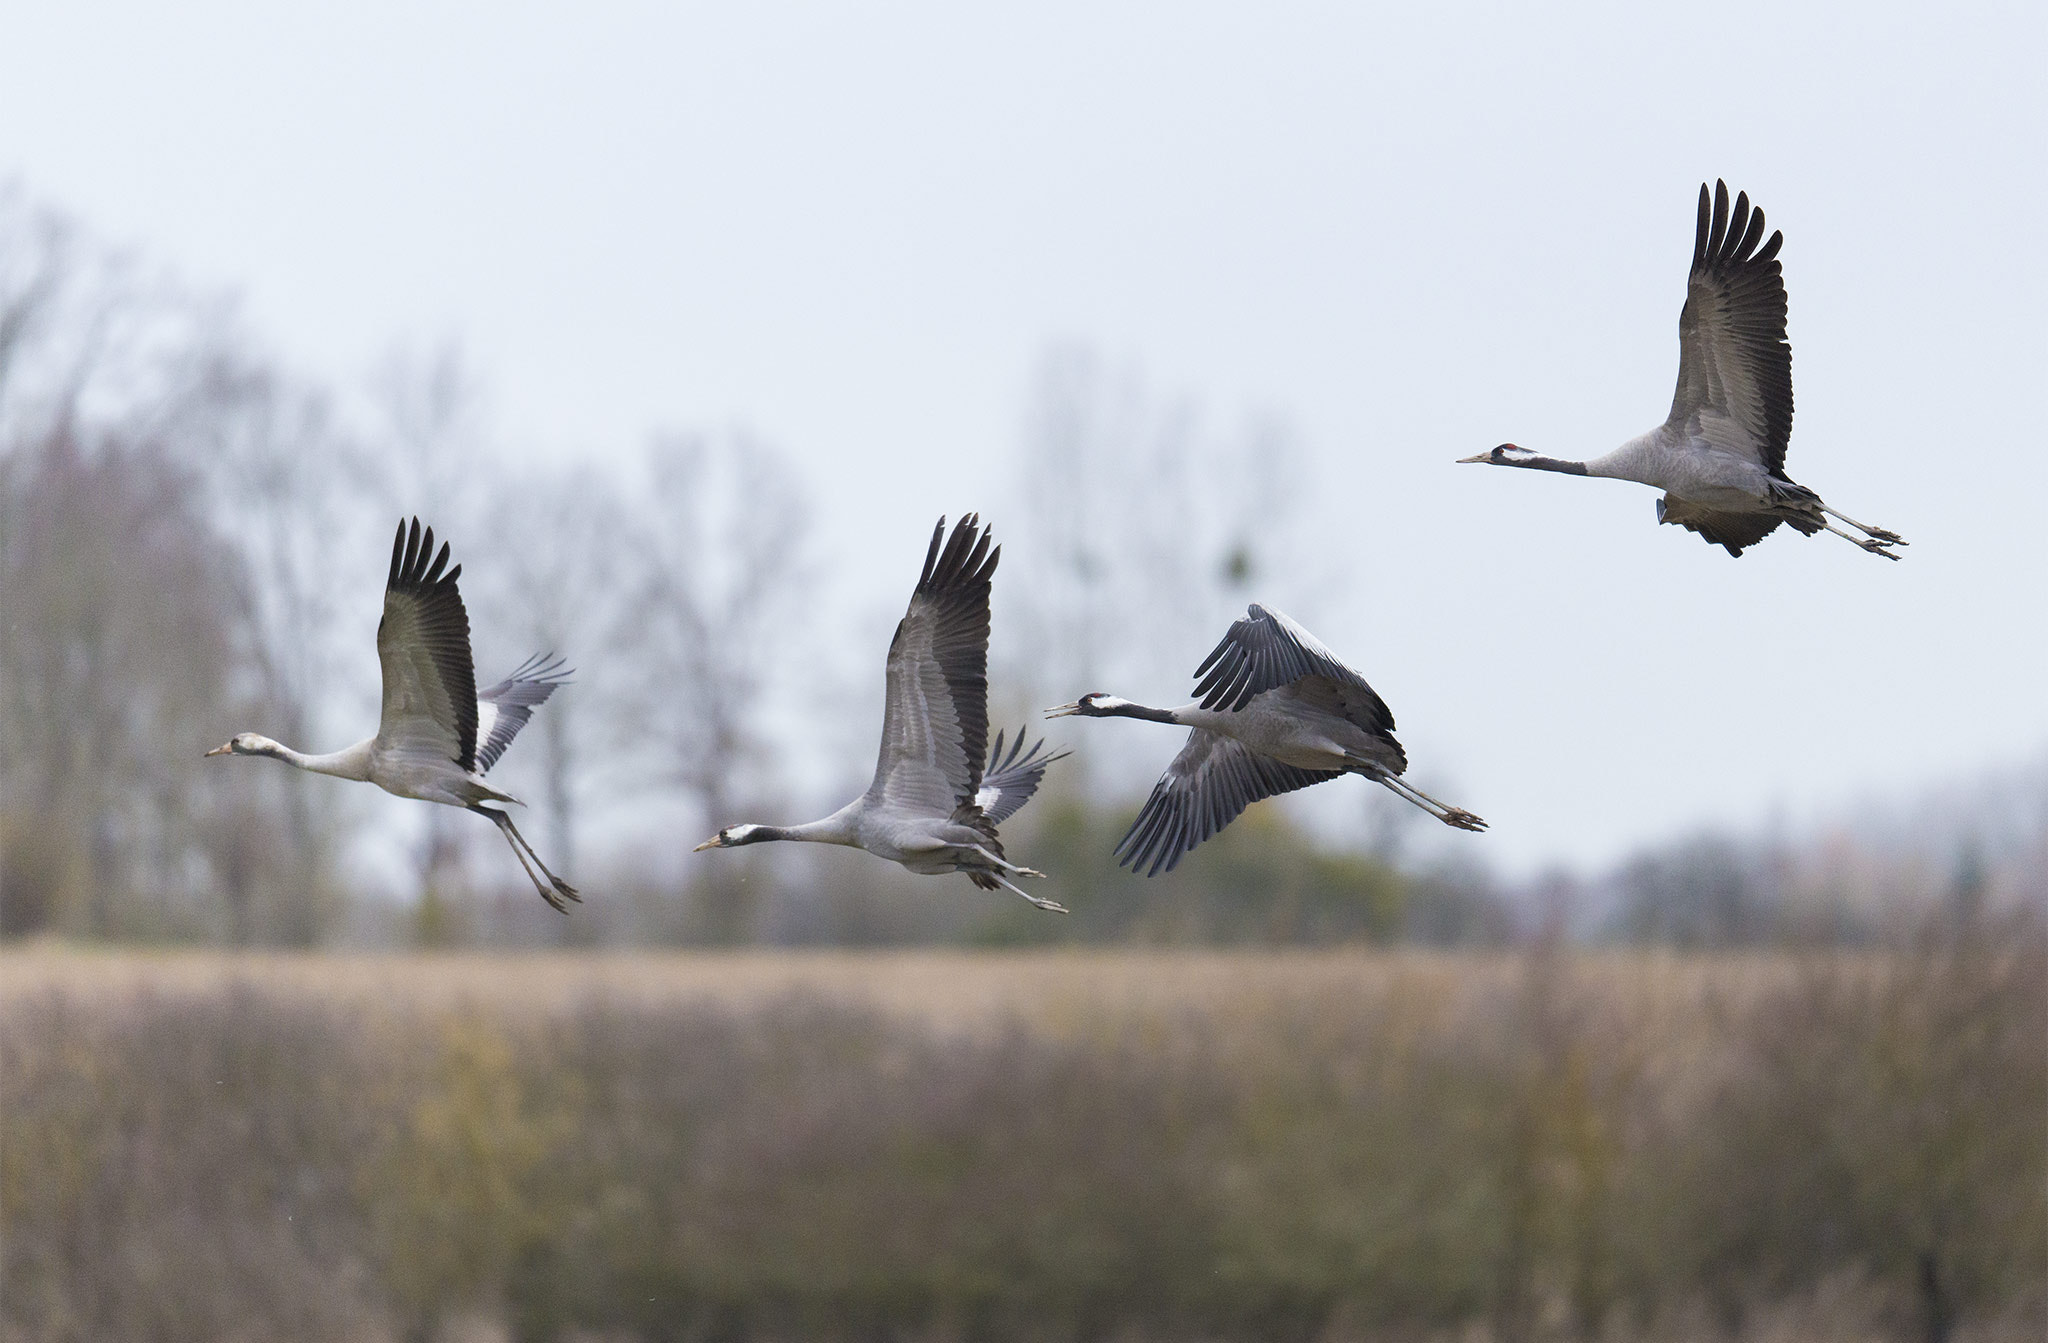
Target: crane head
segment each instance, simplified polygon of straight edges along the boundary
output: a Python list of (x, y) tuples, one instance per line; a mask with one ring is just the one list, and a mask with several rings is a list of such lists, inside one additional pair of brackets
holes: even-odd
[(1099, 692), (1093, 692), (1082, 696), (1075, 702), (1050, 708), (1045, 711), (1047, 717), (1076, 716), (1111, 716), (1116, 708), (1131, 702)]
[(762, 833), (764, 827), (753, 824), (739, 824), (722, 828), (717, 834), (696, 846), (692, 851), (697, 852), (713, 848), (736, 847), (770, 837)]
[(270, 754), (275, 744), (268, 739), (254, 733), (245, 732), (236, 735), (228, 742), (204, 753), (206, 758), (228, 754), (258, 755)]
[(1458, 464), (1475, 464), (1519, 465), (1538, 457), (1535, 452), (1511, 443), (1503, 443), (1487, 452), (1458, 460)]

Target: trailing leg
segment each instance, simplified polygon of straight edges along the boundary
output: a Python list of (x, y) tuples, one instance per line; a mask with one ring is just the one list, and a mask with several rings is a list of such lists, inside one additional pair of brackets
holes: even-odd
[(1876, 539), (1867, 539), (1860, 537), (1829, 524), (1823, 524), (1824, 530), (1840, 536), (1867, 551), (1895, 561), (1901, 558), (1888, 549), (1891, 543)]
[(1372, 776), (1391, 791), (1420, 808), (1449, 826), (1474, 832), (1484, 830), (1488, 824), (1474, 813), (1438, 801), (1392, 773), (1381, 771)]
[(972, 850), (999, 871), (1013, 875), (1031, 877), (1043, 877), (1047, 875), (1037, 870), (1012, 864), (983, 846), (975, 845)]
[(580, 896), (576, 890), (550, 871), (517, 830), (509, 815), (502, 811), (473, 804), (469, 809), (490, 819), (506, 837), (521, 865), (545, 901), (559, 912), (568, 913), (564, 899), (580, 902)]
[(1823, 502), (1818, 505), (1824, 513), (1850, 525), (1865, 533), (1873, 540), (1883, 545), (1908, 545), (1906, 541), (1897, 534), (1886, 529), (1872, 527), (1837, 511)]
[(992, 878), (1001, 885), (1021, 896), (1042, 910), (1064, 914), (1069, 912), (1066, 907), (1054, 901), (1033, 895), (1010, 882), (1003, 876), (991, 873)]

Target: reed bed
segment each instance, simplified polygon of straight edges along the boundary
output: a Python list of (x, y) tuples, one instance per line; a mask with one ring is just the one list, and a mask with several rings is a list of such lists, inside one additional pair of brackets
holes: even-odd
[(1879, 955), (1693, 957), (1649, 952), (954, 953), (337, 957), (19, 950), (0, 955), (0, 1332), (8, 1339), (1043, 1339), (2038, 1338), (2048, 1300), (2048, 960), (2031, 937)]

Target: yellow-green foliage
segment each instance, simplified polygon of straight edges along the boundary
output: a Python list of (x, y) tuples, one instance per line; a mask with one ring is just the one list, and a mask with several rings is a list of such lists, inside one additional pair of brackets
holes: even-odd
[[(243, 983), (164, 978), (146, 995), (54, 988), (8, 997), (0, 1032), (1, 1337), (27, 1339), (435, 1337), (454, 1318), (498, 1320), (516, 1339), (899, 1336), (941, 1338), (1689, 1337), (1803, 1308), (1790, 1337), (1837, 1319), (1845, 1337), (1963, 1325), (1981, 1339), (2038, 1337), (2048, 1268), (2048, 965), (2037, 929), (2016, 936), (1856, 958), (1513, 957), (1069, 958), (1035, 963), (1041, 1002), (912, 1016), (877, 1009), (891, 987), (930, 981), (931, 961), (873, 957), (852, 980), (813, 972), (811, 992), (701, 996), (647, 993), (648, 962), (610, 977), (635, 992), (564, 992), (544, 962), (432, 961), (383, 967), (377, 995), (344, 995), (308, 961)], [(1018, 981), (1017, 961), (953, 961), (955, 974)], [(488, 974), (499, 991), (448, 996), (444, 977)]]
[(441, 1018), (417, 1061), (423, 1075), (407, 1079), (386, 1100), (397, 1123), (366, 1173), (365, 1198), (380, 1245), (389, 1248), (383, 1275), (394, 1298), (416, 1317), (432, 1317), (450, 1305), (487, 1300), (489, 1291), (504, 1281), (521, 1247), (543, 1229), (530, 1193), (534, 1170), (566, 1136), (574, 1114), (539, 1110), (518, 1067), (503, 1022), (474, 1011), (458, 1011)]

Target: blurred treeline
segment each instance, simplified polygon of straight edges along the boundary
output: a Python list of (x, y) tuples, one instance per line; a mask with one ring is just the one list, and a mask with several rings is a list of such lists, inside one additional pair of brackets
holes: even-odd
[[(73, 983), (14, 998), (0, 1022), (1, 1339), (135, 1339), (1328, 1339), (2039, 1339), (2048, 1308), (2048, 962), (2038, 918), (2022, 914), (1925, 937), (1894, 951), (1676, 957), (1667, 953), (1352, 954), (1348, 965), (1247, 957), (1229, 993), (1141, 1000), (1074, 993), (987, 1019), (893, 1016), (852, 998), (712, 999), (584, 991), (566, 1000), (521, 986), (453, 1002), (432, 992), (434, 958), (416, 959), (371, 1001), (314, 980), (227, 975), (124, 995)], [(1177, 975), (1174, 959), (1093, 960), (1092, 976)]]
[[(866, 784), (879, 727), (879, 663), (920, 549), (914, 535), (884, 589), (848, 595), (810, 537), (816, 509), (776, 451), (739, 430), (661, 432), (638, 455), (593, 443), (593, 465), (530, 465), (492, 435), (474, 379), (451, 350), (397, 352), (360, 386), (325, 385), (292, 372), (223, 303), (110, 248), (14, 189), (0, 188), (0, 935), (278, 946), (1009, 943), (1049, 939), (1159, 943), (1502, 942), (1559, 919), (1576, 933), (1701, 945), (1870, 940), (1893, 914), (1967, 890), (1997, 906), (2048, 900), (2048, 775), (2020, 780), (2018, 841), (1977, 852), (1947, 841), (1927, 860), (1850, 839), (1826, 851), (1705, 841), (1607, 875), (1506, 891), (1477, 867), (1444, 867), (1411, 850), (1421, 818), (1371, 787), (1259, 807), (1169, 877), (1147, 883), (1120, 873), (1106, 857), (1173, 744), (1164, 734), (1097, 732), (1008, 830), (1027, 861), (1056, 874), (1071, 920), (836, 852), (746, 852), (686, 861), (689, 846), (724, 822), (820, 815)], [(1241, 486), (1286, 474), (1239, 469), (1294, 450), (1286, 424), (1266, 416), (1225, 432), (1082, 348), (1047, 355), (1022, 419), (1028, 469), (990, 517), (1008, 546), (999, 591), (992, 716), (1012, 731), (1045, 704), (1118, 683), (1175, 686), (1264, 574), (1280, 570), (1313, 587), (1328, 558), (1292, 547), (1288, 497)], [(539, 905), (493, 830), (465, 817), (255, 762), (201, 761), (201, 752), (246, 729), (321, 751), (367, 736), (378, 713), (373, 639), (392, 524), (417, 512), (455, 544), (484, 680), (547, 648), (577, 663), (576, 683), (548, 705), (496, 773), (533, 807), (526, 830), (592, 898), (565, 921)], [(1084, 472), (1110, 488), (1067, 489)], [(1122, 507), (1141, 484), (1151, 508)]]

